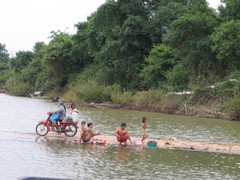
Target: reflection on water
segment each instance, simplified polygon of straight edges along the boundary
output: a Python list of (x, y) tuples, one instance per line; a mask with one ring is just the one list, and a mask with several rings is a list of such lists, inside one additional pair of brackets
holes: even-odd
[[(240, 156), (223, 154), (168, 150), (160, 150), (152, 148), (134, 147), (102, 146), (86, 144), (80, 144), (76, 141), (68, 139), (50, 139), (46, 137), (34, 137), (20, 134), (14, 132), (33, 132), (37, 121), (44, 119), (48, 110), (56, 108), (56, 104), (50, 103), (46, 101), (27, 98), (18, 98), (0, 94), (0, 102), (5, 102), (0, 104), (0, 150), (1, 158), (0, 169), (1, 179), (6, 180), (14, 180), (20, 177), (29, 176), (56, 177), (78, 179), (185, 179), (240, 179)], [(93, 122), (95, 130), (104, 132), (106, 134), (112, 134), (118, 124), (123, 121), (127, 122), (130, 133), (134, 136), (140, 136), (139, 123), (142, 116), (147, 116), (149, 119), (149, 133), (151, 137), (161, 138), (165, 137), (174, 136), (180, 139), (201, 140), (205, 141), (240, 142), (239, 131), (240, 123), (220, 120), (201, 119), (189, 117), (175, 116), (134, 111), (111, 110), (105, 109), (95, 109), (81, 108), (81, 118), (89, 122)]]
[(176, 179), (236, 179), (240, 178), (239, 172), (240, 164), (240, 157), (235, 155), (230, 155), (210, 153), (204, 153), (184, 151), (161, 150), (150, 148), (137, 147), (137, 148), (92, 145), (88, 144), (78, 144), (77, 141), (65, 139), (51, 139), (44, 137), (39, 138), (11, 133), (0, 133), (0, 142), (1, 148), (0, 152), (5, 155), (1, 159), (1, 166), (0, 173), (7, 179), (15, 179), (24, 176), (40, 176), (69, 178), (80, 179)]
[[(117, 177), (120, 179), (136, 179), (136, 177), (147, 179), (157, 178), (172, 179), (177, 176), (181, 179), (192, 179), (196, 178), (205, 179), (230, 179), (234, 177), (240, 177), (239, 171), (240, 165), (239, 160), (240, 160), (239, 156), (228, 155), (209, 153), (190, 152), (184, 151), (161, 150), (150, 148), (146, 148), (140, 147), (136, 148), (132, 148), (105, 146), (92, 145), (88, 144), (80, 145), (75, 141), (71, 140), (50, 139), (44, 138), (39, 138), (37, 141), (41, 148), (44, 146), (46, 151), (51, 151), (54, 155), (64, 153), (64, 159), (70, 159), (74, 161), (74, 165), (77, 169), (82, 168), (86, 172), (88, 172), (85, 177), (94, 178), (98, 177), (103, 179), (106, 177), (113, 179)], [(76, 170), (72, 169), (73, 173)]]

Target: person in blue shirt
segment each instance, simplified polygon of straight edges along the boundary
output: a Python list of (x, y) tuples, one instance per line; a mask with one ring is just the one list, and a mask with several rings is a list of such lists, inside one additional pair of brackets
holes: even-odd
[(64, 100), (62, 99), (59, 100), (60, 105), (58, 110), (54, 112), (50, 112), (50, 114), (54, 114), (58, 113), (59, 115), (59, 117), (57, 119), (53, 120), (51, 120), (51, 121), (58, 130), (59, 131), (61, 131), (61, 128), (58, 124), (58, 122), (64, 121), (63, 120), (66, 116), (66, 108), (64, 104)]

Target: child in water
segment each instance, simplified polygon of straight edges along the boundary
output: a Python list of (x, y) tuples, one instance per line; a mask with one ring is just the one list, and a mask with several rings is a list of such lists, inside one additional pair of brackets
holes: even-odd
[(88, 130), (85, 128), (86, 122), (84, 121), (81, 122), (81, 127), (80, 138), (80, 142), (81, 144), (83, 134)]
[(84, 130), (81, 136), (80, 137), (80, 142), (81, 144), (81, 140), (85, 143), (91, 140), (91, 138), (97, 135), (102, 135), (102, 134), (101, 132), (95, 133), (94, 134), (93, 127), (93, 123), (88, 123), (87, 126), (89, 128), (85, 129), (84, 127)]
[(148, 137), (146, 129), (147, 129), (147, 118), (145, 117), (143, 117), (142, 122), (142, 131), (141, 129), (142, 137), (142, 142)]
[(127, 146), (127, 142), (126, 144), (127, 140), (129, 140), (131, 144), (132, 142), (129, 135), (128, 131), (126, 129), (126, 125), (127, 127), (126, 123), (122, 123), (120, 127), (116, 129), (115, 133), (114, 134), (117, 138), (117, 139), (121, 146), (123, 145), (122, 143), (124, 143), (124, 147), (125, 146)]

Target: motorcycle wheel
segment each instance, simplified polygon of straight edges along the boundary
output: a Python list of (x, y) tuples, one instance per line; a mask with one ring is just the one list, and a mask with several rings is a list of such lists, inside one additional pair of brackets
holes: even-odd
[(64, 132), (66, 136), (71, 137), (75, 136), (77, 133), (77, 127), (71, 124), (72, 125), (68, 125), (65, 127), (65, 131)]
[(46, 127), (44, 123), (39, 123), (36, 127), (35, 129), (37, 134), (40, 136), (44, 136), (48, 134), (48, 130), (47, 125)]

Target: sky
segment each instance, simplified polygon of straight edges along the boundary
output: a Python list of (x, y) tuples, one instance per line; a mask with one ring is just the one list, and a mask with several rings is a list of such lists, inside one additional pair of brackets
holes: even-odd
[[(25, 50), (23, 51), (31, 50), (36, 42), (41, 41), (48, 43), (49, 41), (50, 32), (59, 30), (73, 34), (77, 31), (73, 26), (79, 22), (86, 21), (88, 16), (92, 13), (97, 10), (97, 8), (107, 0), (0, 0), (0, 43), (5, 44), (8, 51), (13, 56), (15, 52)], [(211, 7), (216, 8), (219, 4), (220, 0), (207, 0)]]

